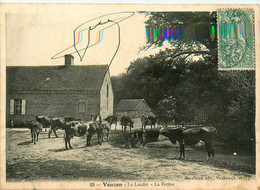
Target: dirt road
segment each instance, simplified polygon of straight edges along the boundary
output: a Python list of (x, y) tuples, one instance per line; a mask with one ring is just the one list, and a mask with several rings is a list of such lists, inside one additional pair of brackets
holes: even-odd
[[(127, 149), (116, 143), (116, 139), (122, 133), (119, 131), (111, 131), (110, 142), (105, 142), (101, 145), (97, 144), (96, 135), (91, 142), (91, 147), (85, 147), (86, 140), (86, 136), (80, 137), (75, 137), (71, 140), (73, 149), (67, 150), (64, 148), (63, 131), (58, 131), (59, 138), (55, 138), (54, 135), (49, 139), (46, 132), (42, 132), (36, 145), (31, 142), (30, 133), (29, 129), (7, 129), (7, 159), (7, 181), (21, 181), (64, 180), (102, 180), (111, 181), (115, 180), (119, 181), (134, 180), (169, 180), (198, 179), (239, 179), (243, 177), (254, 177), (254, 175), (248, 173), (236, 171), (215, 167), (204, 161), (207, 154), (200, 150), (187, 149), (186, 156), (188, 160), (178, 160), (174, 158), (179, 155), (179, 150), (175, 147), (167, 140), (151, 143), (149, 143), (146, 147)], [(214, 158), (218, 160), (218, 155)], [(201, 155), (195, 158), (195, 155)]]

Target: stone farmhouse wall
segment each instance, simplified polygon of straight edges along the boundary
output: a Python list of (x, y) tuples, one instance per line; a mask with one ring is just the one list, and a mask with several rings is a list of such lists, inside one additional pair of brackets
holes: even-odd
[[(18, 91), (7, 94), (6, 106), (6, 110), (7, 120), (8, 122), (12, 117), (14, 124), (18, 124), (22, 123), (26, 121), (35, 120), (35, 115), (44, 115), (56, 117), (72, 117), (77, 119), (86, 120), (90, 120), (90, 113), (99, 114), (100, 105), (99, 96), (100, 96), (99, 91), (89, 91), (83, 90), (85, 91)], [(10, 114), (10, 99), (20, 99), (25, 100), (26, 104), (25, 105), (25, 113), (21, 114)], [(79, 104), (80, 102), (85, 104), (85, 113), (79, 113)]]

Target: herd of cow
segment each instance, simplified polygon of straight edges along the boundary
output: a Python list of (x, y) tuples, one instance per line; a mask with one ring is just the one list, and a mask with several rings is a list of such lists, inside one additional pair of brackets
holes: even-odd
[(29, 127), (31, 130), (32, 142), (36, 143), (35, 142), (35, 138), (36, 136), (38, 141), (38, 139), (39, 129), (40, 131), (41, 127), (45, 128), (49, 128), (48, 137), (50, 138), (51, 133), (53, 132), (57, 138), (56, 130), (61, 129), (65, 131), (64, 137), (65, 141), (65, 148), (68, 149), (68, 144), (70, 149), (71, 148), (72, 148), (70, 141), (74, 136), (82, 136), (86, 134), (87, 134), (87, 146), (90, 146), (90, 142), (93, 135), (93, 134), (97, 134), (98, 138), (98, 142), (100, 145), (103, 140), (104, 134), (106, 133), (107, 140), (108, 142), (108, 138), (110, 129), (110, 125), (107, 120), (102, 121), (101, 116), (96, 116), (92, 115), (91, 118), (91, 122), (85, 122), (72, 118), (63, 118), (61, 117), (57, 118), (53, 118), (46, 116), (36, 116), (36, 123), (35, 121), (31, 121)]
[[(130, 117), (126, 116), (122, 116), (120, 122), (122, 128), (122, 132), (127, 142), (134, 142), (142, 143), (144, 147), (148, 139), (154, 136), (153, 140), (157, 140), (160, 134), (168, 137), (170, 141), (174, 144), (178, 142), (180, 146), (180, 159), (185, 159), (185, 155), (184, 148), (185, 145), (193, 145), (203, 140), (208, 154), (207, 161), (211, 155), (214, 157), (214, 140), (217, 130), (213, 127), (194, 127), (190, 128), (182, 127), (168, 128), (167, 125), (159, 125), (156, 117), (143, 115), (140, 118), (142, 125), (142, 127), (133, 131), (131, 130), (134, 126), (134, 121)], [(71, 149), (72, 147), (70, 141), (74, 136), (82, 136), (86, 134), (87, 138), (86, 143), (87, 146), (90, 146), (90, 142), (93, 135), (97, 134), (98, 143), (102, 144), (104, 135), (106, 135), (107, 142), (108, 141), (110, 129), (112, 124), (115, 124), (115, 131), (117, 126), (117, 117), (113, 115), (108, 116), (104, 119), (100, 116), (96, 116), (91, 113), (91, 118), (89, 122), (85, 122), (71, 118), (53, 118), (46, 116), (36, 116), (36, 121), (27, 122), (27, 126), (30, 128), (31, 132), (32, 141), (35, 145), (38, 140), (39, 132), (44, 128), (49, 128), (48, 137), (50, 138), (51, 133), (53, 132), (57, 138), (56, 130), (61, 129), (65, 131), (64, 137), (65, 141), (65, 148), (68, 149), (67, 143)], [(145, 129), (147, 125), (151, 125), (151, 130), (147, 130)], [(127, 127), (129, 127), (130, 133), (127, 133)], [(153, 131), (153, 127), (156, 128)]]

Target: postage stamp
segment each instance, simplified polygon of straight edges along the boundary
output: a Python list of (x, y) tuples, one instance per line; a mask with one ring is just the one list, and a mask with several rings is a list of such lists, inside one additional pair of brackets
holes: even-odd
[(217, 11), (218, 17), (218, 42), (219, 64), (219, 69), (227, 70), (234, 69), (255, 69), (255, 49), (254, 40), (255, 32), (254, 17), (254, 13), (253, 9), (220, 9)]
[(259, 118), (256, 114), (259, 110), (258, 98), (259, 54), (259, 5), (201, 5), (103, 4), (35, 4), (0, 4), (0, 35), (1, 113), (0, 144), (1, 150), (0, 189), (177, 189), (257, 189), (259, 182), (259, 143)]

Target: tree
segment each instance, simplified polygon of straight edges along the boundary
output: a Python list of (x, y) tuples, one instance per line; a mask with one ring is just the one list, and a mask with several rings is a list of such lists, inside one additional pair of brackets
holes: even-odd
[(113, 77), (111, 78), (113, 86), (113, 90), (115, 95), (115, 104), (119, 103), (120, 99), (134, 99), (138, 98), (145, 99), (149, 106), (153, 109), (155, 109), (159, 100), (161, 100), (164, 95), (166, 90), (165, 91), (166, 86), (161, 84), (166, 80), (162, 77), (166, 72), (167, 68), (160, 62), (157, 62), (158, 59), (157, 56), (147, 56), (149, 57), (140, 58), (132, 62), (128, 68), (126, 73), (121, 75), (117, 77)]
[[(205, 113), (208, 117), (205, 124), (214, 126), (218, 131), (218, 140), (246, 149), (253, 149), (255, 145), (255, 71), (232, 71), (224, 72), (218, 70), (217, 59), (217, 46), (216, 39), (204, 38), (181, 38), (170, 42), (170, 47), (156, 54), (134, 60), (130, 65), (126, 73), (116, 77), (112, 77), (113, 88), (115, 96), (115, 102), (128, 98), (144, 98), (157, 116), (166, 124), (173, 121), (177, 124), (193, 122), (195, 116), (201, 113)], [(198, 13), (194, 12), (184, 13), (165, 12), (161, 13), (157, 12), (146, 13), (149, 18), (146, 22), (146, 27), (164, 28), (178, 26), (191, 26), (191, 24), (208, 26), (216, 24), (216, 13)], [(143, 48), (143, 51), (153, 46), (158, 47), (162, 46), (165, 40), (149, 41)], [(200, 55), (199, 59), (190, 59), (191, 55)]]
[(176, 111), (176, 99), (174, 97), (170, 96), (159, 101), (157, 109), (157, 117), (159, 118), (160, 124), (167, 125), (172, 121), (174, 121), (175, 117), (174, 117), (176, 114), (175, 109)]
[[(217, 60), (217, 41), (216, 34), (213, 39), (209, 34), (211, 28), (209, 27), (213, 26), (215, 31), (216, 31), (217, 22), (216, 18), (217, 18), (216, 12), (143, 12), (148, 18), (144, 25), (148, 28), (179, 28), (179, 30), (185, 30), (193, 32), (194, 37), (179, 38), (169, 41), (171, 46), (171, 57), (174, 58), (184, 57), (186, 58), (192, 55), (200, 55), (210, 57), (214, 60)], [(161, 47), (165, 41), (161, 40), (154, 41), (148, 41), (146, 45), (141, 50), (146, 50), (153, 46), (156, 47)]]
[(254, 150), (255, 146), (255, 71), (230, 71), (228, 72), (222, 72), (221, 76), (227, 78), (227, 86), (226, 90), (228, 93), (225, 98), (229, 100), (227, 105), (227, 109), (226, 114), (221, 114), (225, 121), (221, 122), (218, 122), (220, 125), (219, 129), (224, 133), (226, 133), (223, 140), (233, 144), (235, 146), (240, 147), (244, 149), (250, 149)]

